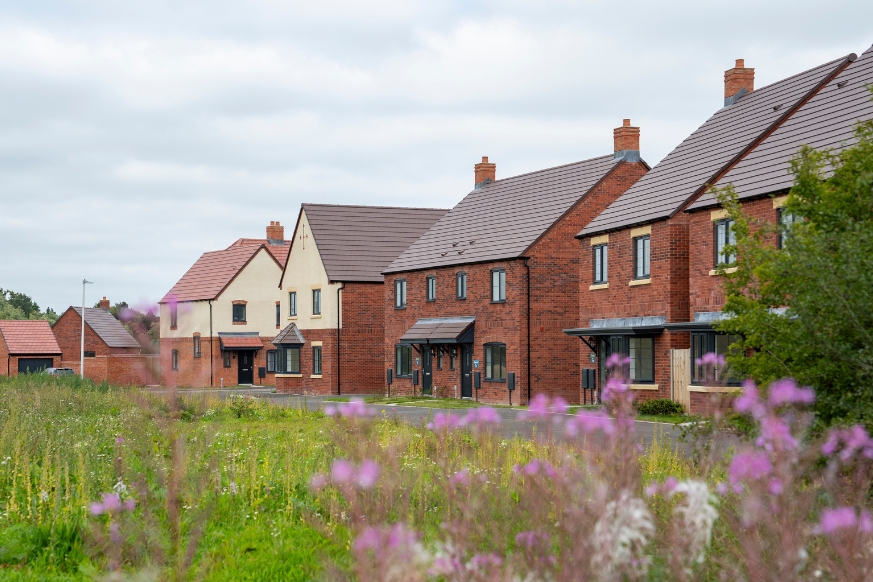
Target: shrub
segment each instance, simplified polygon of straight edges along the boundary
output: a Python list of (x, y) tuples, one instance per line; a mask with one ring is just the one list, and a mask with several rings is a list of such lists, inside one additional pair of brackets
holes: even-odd
[(638, 404), (636, 408), (639, 414), (644, 415), (660, 415), (664, 416), (683, 415), (684, 411), (681, 404), (670, 399), (664, 398), (659, 398), (645, 401)]

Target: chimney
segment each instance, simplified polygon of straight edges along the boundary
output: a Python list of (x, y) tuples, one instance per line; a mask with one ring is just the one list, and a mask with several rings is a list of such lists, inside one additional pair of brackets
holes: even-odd
[(496, 180), (496, 165), (493, 163), (489, 163), (487, 155), (482, 157), (482, 162), (475, 164), (474, 168), (475, 172), (475, 181), (474, 188), (478, 189), (483, 187), (487, 184)]
[(266, 227), (266, 237), (271, 244), (284, 244), (284, 227), (280, 225), (279, 221), (271, 221), (269, 226)]
[(110, 308), (110, 301), (104, 296), (99, 302), (99, 308), (103, 309), (108, 311)]
[(724, 76), (725, 91), (724, 89), (725, 106), (729, 106), (738, 101), (744, 94), (751, 93), (754, 89), (754, 68), (745, 68), (744, 59), (737, 59), (734, 68), (725, 71)]
[(623, 126), (613, 129), (614, 139), (614, 160), (620, 159), (630, 162), (640, 161), (640, 128), (632, 126), (630, 119), (623, 119)]

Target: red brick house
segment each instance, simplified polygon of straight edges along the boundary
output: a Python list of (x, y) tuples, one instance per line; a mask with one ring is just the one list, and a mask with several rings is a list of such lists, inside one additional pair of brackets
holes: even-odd
[[(104, 297), (100, 302), (100, 308), (85, 308), (85, 376), (97, 382), (106, 381), (118, 385), (136, 384), (141, 385), (156, 383), (158, 361), (157, 357), (141, 354), (141, 347), (139, 343), (109, 311), (109, 301)], [(62, 367), (70, 367), (80, 373), (81, 358), (82, 308), (70, 306), (60, 317), (51, 328), (63, 352)]]
[(62, 351), (47, 321), (41, 320), (0, 320), (0, 375), (7, 376), (13, 376), (23, 373), (32, 373), (51, 367), (60, 367)]
[(277, 347), (279, 372), (276, 376), (277, 391), (310, 394), (373, 394), (384, 390), (384, 373), (381, 349), (384, 339), (384, 278), (381, 272), (402, 252), (448, 211), (444, 209), (434, 209), (302, 204), (280, 282), (283, 331), (272, 341)]
[[(730, 237), (716, 214), (682, 212), (706, 197), (709, 185), (722, 183), (754, 151), (775, 135), (855, 58), (852, 54), (756, 90), (754, 86), (754, 69), (746, 68), (742, 60), (725, 73), (725, 106), (714, 114), (647, 174), (576, 235), (581, 241), (580, 319), (578, 327), (564, 331), (583, 340), (581, 359), (588, 366), (587, 385), (602, 389), (607, 356), (618, 351), (630, 357), (631, 386), (640, 398), (674, 398), (689, 407), (692, 391), (698, 400), (729, 388), (704, 386), (690, 383), (691, 335), (706, 343), (706, 351), (724, 350), (731, 340), (712, 331), (712, 323), (720, 317), (719, 278), (715, 270), (714, 237)], [(783, 159), (778, 172), (786, 170)]]
[(433, 393), (454, 397), (468, 397), (494, 403), (508, 403), (511, 397), (510, 386), (514, 380), (513, 404), (526, 403), (534, 393), (541, 392), (579, 402), (580, 369), (576, 342), (560, 331), (575, 324), (579, 307), (579, 255), (574, 235), (650, 169), (639, 156), (639, 130), (627, 121), (614, 132), (615, 153), (500, 180), (496, 179), (495, 165), (485, 158), (475, 166), (475, 189), (385, 269), (385, 368), (393, 370), (392, 394)]
[(276, 353), (271, 342), (280, 329), (279, 294), (275, 286), (280, 277), (289, 245), (284, 239), (284, 228), (277, 222), (272, 222), (267, 228), (267, 239), (240, 239), (224, 250), (204, 253), (173, 287), (160, 302), (161, 367), (164, 384), (183, 386), (214, 387), (244, 385), (273, 385), (275, 381)]

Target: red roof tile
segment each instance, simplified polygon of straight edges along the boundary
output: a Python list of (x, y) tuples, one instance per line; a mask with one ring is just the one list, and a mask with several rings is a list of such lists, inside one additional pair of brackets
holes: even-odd
[(221, 345), (221, 349), (225, 350), (230, 349), (259, 349), (263, 348), (262, 342), (257, 333), (255, 333), (244, 335), (239, 335), (231, 333), (219, 333)]
[(0, 320), (0, 334), (5, 342), (11, 355), (24, 355), (28, 354), (39, 355), (58, 354), (62, 353), (50, 326), (46, 320)]
[(291, 241), (287, 240), (283, 241), (282, 244), (274, 244), (266, 239), (262, 239), (240, 238), (229, 246), (228, 249), (241, 246), (257, 246), (264, 245), (267, 249), (276, 259), (283, 268), (284, 268), (287, 259)]
[(160, 303), (166, 303), (172, 301), (191, 301), (215, 299), (262, 247), (251, 245), (239, 245), (223, 250), (204, 253), (163, 298)]

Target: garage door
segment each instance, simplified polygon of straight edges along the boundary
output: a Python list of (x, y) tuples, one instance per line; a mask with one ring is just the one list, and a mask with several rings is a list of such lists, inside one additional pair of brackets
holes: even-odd
[(51, 358), (22, 358), (18, 360), (18, 374), (29, 373), (34, 373), (38, 371), (43, 370), (46, 368), (52, 367), (53, 361)]

